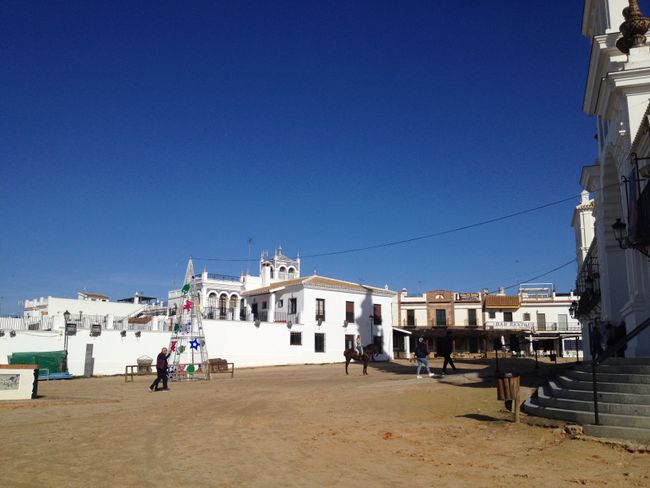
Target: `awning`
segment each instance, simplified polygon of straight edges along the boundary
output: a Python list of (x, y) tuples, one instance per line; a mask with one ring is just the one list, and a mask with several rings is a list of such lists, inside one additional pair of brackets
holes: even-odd
[(393, 330), (407, 335), (412, 335), (412, 331), (411, 331), (396, 327), (393, 327)]

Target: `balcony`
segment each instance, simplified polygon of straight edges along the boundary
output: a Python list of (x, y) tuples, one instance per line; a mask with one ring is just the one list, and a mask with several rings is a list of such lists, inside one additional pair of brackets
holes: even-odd
[[(639, 197), (635, 203), (636, 215), (631, 210), (629, 217), (629, 237), (636, 247), (650, 247), (650, 184), (646, 181), (646, 185), (640, 193)], [(637, 184), (637, 189), (640, 187)]]
[(486, 322), (485, 329), (500, 330), (524, 330), (532, 332), (581, 332), (581, 324), (577, 321), (570, 321), (561, 323), (553, 322), (538, 323), (533, 321), (519, 321), (507, 322), (490, 320)]
[(576, 289), (577, 293), (580, 297), (576, 314), (577, 317), (584, 317), (597, 310), (600, 305), (600, 295), (599, 268), (597, 251), (596, 238), (594, 238), (591, 244), (584, 261), (580, 269), (576, 282)]

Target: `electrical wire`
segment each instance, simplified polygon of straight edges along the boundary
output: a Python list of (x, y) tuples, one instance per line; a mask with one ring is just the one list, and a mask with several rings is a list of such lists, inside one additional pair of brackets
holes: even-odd
[[(541, 278), (553, 273), (570, 265), (575, 263), (576, 259), (574, 258), (550, 270), (544, 272), (535, 276), (516, 283), (502, 288), (505, 290), (517, 287), (523, 283), (533, 282)], [(492, 294), (496, 293), (496, 291), (491, 291)]]
[[(579, 194), (530, 208), (482, 221), (437, 232), (394, 241), (359, 247), (325, 252), (301, 255), (301, 258), (313, 258), (347, 254), (400, 245), (421, 240), (429, 239), (478, 227), (494, 223), (537, 211), (561, 204), (575, 199), (581, 195)], [(231, 262), (254, 262), (256, 259), (217, 258), (197, 257), (193, 257), (193, 259), (204, 261)], [(594, 191), (592, 194), (612, 186), (617, 186), (621, 184), (617, 182), (606, 186)]]

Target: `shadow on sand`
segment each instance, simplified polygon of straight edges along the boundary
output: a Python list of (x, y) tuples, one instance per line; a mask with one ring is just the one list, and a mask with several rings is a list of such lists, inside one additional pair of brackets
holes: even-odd
[[(494, 359), (469, 359), (461, 358), (455, 360), (457, 367), (455, 371), (448, 368), (447, 373), (440, 381), (464, 387), (483, 388), (494, 388), (496, 384), (496, 363)], [(550, 378), (575, 365), (575, 361), (555, 364), (547, 361), (539, 361), (537, 366), (534, 358), (506, 358), (499, 360), (499, 371), (502, 373), (509, 372), (521, 374), (520, 384), (524, 387), (534, 388), (544, 383)], [(372, 374), (372, 369), (392, 374), (414, 376), (416, 372), (417, 363), (411, 363), (406, 360), (398, 360), (390, 362), (369, 362), (369, 373)], [(442, 359), (433, 359), (431, 363), (431, 370), (437, 374), (441, 372)]]

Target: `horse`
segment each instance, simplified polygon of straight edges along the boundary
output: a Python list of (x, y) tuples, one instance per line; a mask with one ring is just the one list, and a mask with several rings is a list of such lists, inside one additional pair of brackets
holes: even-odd
[(374, 355), (378, 353), (377, 347), (373, 344), (369, 344), (363, 348), (363, 352), (360, 356), (356, 349), (348, 349), (344, 351), (344, 355), (346, 359), (346, 363), (345, 365), (346, 371), (346, 375), (348, 375), (348, 366), (351, 360), (353, 359), (363, 364), (363, 375), (368, 375), (367, 370), (368, 362), (374, 358)]

